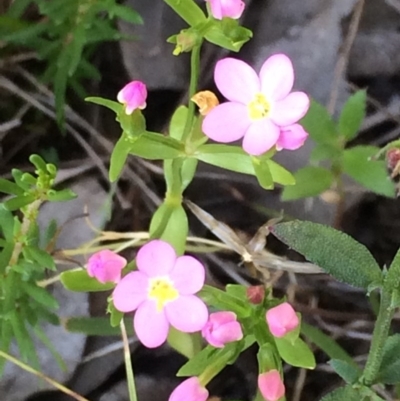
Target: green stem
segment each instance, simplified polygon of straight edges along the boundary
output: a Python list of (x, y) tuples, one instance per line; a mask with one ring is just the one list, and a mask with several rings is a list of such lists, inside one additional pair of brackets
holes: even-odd
[(135, 384), (130, 350), (128, 338), (124, 322), (122, 318), (120, 325), (121, 332), (122, 336), (124, 352), (124, 357), (128, 387), (129, 399), (131, 401), (137, 401), (137, 397)]
[(381, 366), (383, 355), (383, 351), (390, 329), (391, 321), (394, 313), (394, 309), (391, 305), (392, 294), (384, 284), (382, 291), (381, 299), (378, 316), (376, 321), (368, 357), (362, 378), (365, 385), (371, 386), (375, 380)]
[(190, 99), (194, 96), (197, 91), (199, 75), (200, 67), (200, 54), (201, 50), (202, 42), (201, 42), (192, 49), (191, 56), (191, 73), (190, 80), (189, 93), (188, 112), (186, 121), (182, 137), (182, 141), (185, 142), (190, 134), (192, 128), (195, 109), (195, 104)]
[(10, 355), (0, 350), (0, 357), (1, 357), (18, 366), (22, 369), (46, 381), (56, 388), (78, 401), (89, 401), (88, 399), (80, 395), (51, 378), (41, 372), (38, 371), (22, 362)]

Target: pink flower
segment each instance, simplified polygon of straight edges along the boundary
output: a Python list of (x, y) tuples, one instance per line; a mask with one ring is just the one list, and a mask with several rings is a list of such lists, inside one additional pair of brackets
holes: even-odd
[(223, 348), (225, 344), (231, 342), (241, 340), (243, 336), (242, 330), (235, 313), (227, 311), (222, 311), (210, 314), (209, 320), (202, 330), (202, 335), (206, 340), (209, 344), (217, 348)]
[(220, 20), (225, 17), (229, 17), (233, 19), (239, 19), (244, 11), (245, 5), (244, 1), (238, 0), (207, 0), (210, 5), (212, 16), (216, 19)]
[(299, 319), (295, 311), (289, 303), (285, 302), (270, 309), (266, 313), (266, 318), (271, 334), (276, 337), (280, 338), (284, 336), (289, 332), (297, 328), (299, 324)]
[(140, 81), (132, 81), (123, 87), (119, 92), (117, 96), (118, 101), (126, 106), (126, 114), (130, 115), (134, 110), (138, 109), (143, 109), (146, 107), (147, 91), (146, 85)]
[(89, 258), (87, 266), (87, 272), (90, 277), (95, 277), (100, 283), (112, 282), (116, 283), (120, 281), (121, 277), (121, 273), (122, 269), (126, 266), (127, 260), (114, 252), (109, 250), (103, 250), (94, 254)]
[(295, 150), (303, 146), (308, 136), (308, 134), (301, 125), (297, 124), (292, 124), (294, 125), (289, 125), (281, 128), (280, 134), (276, 146), (277, 150), (287, 149), (290, 150)]
[(113, 293), (113, 301), (116, 308), (122, 312), (130, 312), (136, 310), (134, 318), (134, 329), (140, 341), (149, 348), (154, 348), (164, 343), (167, 337), (170, 324), (180, 331), (189, 333), (201, 330), (207, 322), (208, 316), (208, 311), (204, 302), (194, 295), (203, 287), (205, 276), (204, 266), (192, 256), (177, 256), (173, 247), (165, 241), (159, 240), (153, 240), (145, 245), (138, 251), (136, 259), (138, 270), (127, 274), (117, 285)]
[(251, 155), (261, 155), (278, 144), (278, 147), (290, 149), (298, 147), (303, 137), (293, 125), (305, 115), (309, 107), (309, 98), (304, 92), (291, 92), (294, 81), (294, 73), (291, 61), (285, 54), (276, 54), (267, 59), (262, 66), (259, 75), (246, 63), (240, 60), (229, 58), (222, 59), (217, 63), (214, 74), (215, 83), (220, 91), (229, 101), (216, 106), (204, 119), (202, 129), (206, 136), (218, 142), (226, 143), (235, 141), (243, 138), (242, 148)]
[(258, 386), (262, 395), (266, 401), (277, 401), (285, 395), (285, 387), (279, 372), (275, 369), (267, 372), (263, 373), (258, 376)]
[(202, 387), (197, 377), (191, 377), (183, 382), (174, 389), (169, 398), (169, 401), (207, 401), (209, 393), (206, 388)]

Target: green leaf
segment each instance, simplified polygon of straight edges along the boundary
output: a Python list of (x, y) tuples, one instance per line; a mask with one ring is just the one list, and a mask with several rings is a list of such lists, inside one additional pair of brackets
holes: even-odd
[(164, 0), (166, 4), (167, 4), (187, 23), (191, 26), (194, 26), (202, 23), (206, 21), (206, 17), (200, 7), (192, 0), (188, 0), (184, 1), (180, 0)]
[(215, 144), (206, 144), (199, 147), (194, 155), (197, 159), (209, 164), (229, 170), (245, 174), (255, 175), (255, 173), (252, 162), (251, 157), (241, 148), (234, 146)]
[(213, 347), (208, 346), (198, 353), (183, 366), (180, 369), (177, 374), (178, 377), (183, 376), (197, 376), (203, 372), (208, 366), (217, 366), (222, 368), (229, 364), (233, 364), (243, 348), (243, 342), (234, 342), (225, 345), (225, 347), (217, 349)]
[(127, 139), (131, 144), (129, 153), (151, 160), (173, 159), (179, 157), (185, 156), (184, 151), (184, 147), (182, 143), (172, 138), (164, 136), (160, 134), (147, 131), (139, 136), (134, 138), (128, 137)]
[(361, 370), (353, 365), (339, 359), (332, 359), (329, 363), (338, 375), (347, 383), (352, 384), (356, 383), (359, 378), (361, 375)]
[(94, 292), (111, 290), (115, 287), (115, 283), (111, 283), (113, 282), (103, 284), (88, 275), (86, 270), (81, 268), (71, 270), (61, 273), (60, 280), (66, 289), (77, 292)]
[[(119, 327), (112, 327), (110, 324), (110, 320), (106, 317), (69, 317), (62, 320), (62, 325), (67, 331), (72, 332), (79, 333), (83, 333), (89, 336), (120, 336), (121, 332)], [(131, 319), (126, 319), (125, 325), (127, 331), (129, 335), (133, 335), (133, 327)]]
[(123, 107), (120, 111), (117, 116), (117, 121), (120, 123), (122, 130), (128, 134), (128, 138), (136, 138), (145, 132), (146, 128), (146, 122), (144, 117), (140, 109), (134, 110), (132, 114), (128, 115)]
[(270, 159), (266, 161), (269, 167), (272, 178), (274, 182), (283, 185), (294, 185), (296, 182), (295, 178), (292, 174), (292, 173), (287, 170), (282, 166)]
[(386, 279), (386, 283), (388, 290), (392, 291), (399, 290), (400, 288), (400, 249), (399, 249), (396, 254), (393, 260), (387, 273)]
[(274, 338), (278, 351), (282, 359), (287, 363), (291, 365), (296, 367), (300, 367), (308, 369), (314, 369), (316, 365), (315, 357), (310, 349), (306, 343), (300, 338), (298, 338), (293, 342), (283, 336), (282, 338)]
[(388, 196), (393, 198), (395, 195), (395, 190), (393, 182), (389, 178), (384, 161), (378, 160), (370, 160), (370, 158), (376, 154), (379, 149), (372, 146), (357, 146), (350, 149), (346, 149), (343, 154), (343, 171), (359, 183), (377, 194)]
[(282, 194), (282, 200), (285, 201), (293, 200), (302, 198), (316, 196), (329, 189), (334, 181), (334, 175), (328, 170), (322, 167), (308, 166), (298, 170), (294, 175), (295, 181), (296, 181), (295, 185), (289, 187), (285, 187)]
[(312, 326), (308, 324), (303, 321), (301, 325), (301, 331), (303, 335), (307, 337), (308, 340), (316, 345), (332, 359), (341, 360), (346, 362), (356, 368), (359, 367), (358, 366), (350, 355), (332, 338), (326, 334), (316, 327)]
[(85, 98), (85, 101), (101, 105), (113, 111), (118, 115), (123, 109), (123, 105), (117, 102), (106, 99), (104, 99), (100, 97), (89, 97)]
[(7, 210), (4, 206), (4, 204), (0, 204), (0, 227), (2, 232), (5, 239), (9, 242), (13, 241), (14, 237), (14, 218), (11, 212)]
[(183, 134), (187, 116), (188, 110), (186, 106), (180, 105), (175, 111), (171, 119), (171, 121), (169, 127), (169, 135), (173, 138), (179, 140), (181, 140)]
[(338, 136), (337, 136), (335, 123), (325, 107), (313, 100), (311, 100), (310, 107), (305, 117), (299, 122), (309, 134), (310, 136), (315, 142), (320, 143), (336, 144), (338, 141)]
[(7, 194), (14, 195), (23, 195), (25, 191), (16, 184), (8, 180), (1, 178), (0, 179), (0, 192)]
[(279, 239), (333, 276), (340, 281), (347, 283), (356, 287), (360, 287), (366, 289), (372, 284), (381, 283), (382, 279), (381, 270), (371, 254), (365, 246), (359, 243), (346, 234), (324, 225), (310, 222), (293, 221), (290, 222), (278, 224), (271, 228), (271, 232)]
[(127, 135), (128, 134), (124, 133), (117, 142), (112, 152), (110, 160), (109, 174), (109, 178), (111, 182), (115, 182), (118, 178), (122, 171), (125, 165), (130, 150), (131, 144), (127, 139)]
[(178, 255), (181, 255), (185, 252), (186, 240), (188, 233), (188, 219), (185, 211), (181, 205), (176, 206), (167, 204), (165, 201), (157, 210), (154, 214), (152, 218), (149, 231), (151, 236), (165, 220), (166, 224), (159, 238), (171, 244), (175, 249)]
[(360, 392), (355, 389), (354, 389), (349, 385), (350, 386), (342, 387), (340, 388), (335, 390), (322, 398), (321, 401), (360, 401), (361, 397), (360, 396)]
[(343, 151), (337, 144), (325, 143), (316, 143), (315, 147), (311, 150), (310, 161), (312, 163), (316, 163), (325, 160), (335, 161), (339, 160), (341, 155)]
[(269, 165), (268, 160), (267, 160), (254, 157), (251, 158), (256, 177), (260, 186), (265, 189), (273, 189), (274, 187), (273, 178), (270, 169)]
[(172, 326), (170, 326), (167, 341), (170, 347), (184, 356), (189, 359), (195, 356), (202, 348), (203, 340), (200, 333), (185, 333), (180, 331), (176, 329)]
[(181, 186), (182, 193), (192, 181), (196, 172), (198, 163), (198, 160), (193, 158), (187, 158), (183, 161), (181, 170), (182, 188)]
[(7, 242), (3, 249), (0, 252), (0, 274), (3, 274), (9, 264), (14, 248), (14, 243), (12, 242)]
[(23, 249), (24, 255), (28, 261), (33, 261), (37, 263), (43, 268), (47, 268), (52, 270), (56, 270), (56, 268), (54, 260), (51, 255), (50, 255), (46, 252), (38, 248), (31, 246), (25, 246)]
[(35, 201), (36, 199), (34, 195), (28, 194), (30, 195), (24, 195), (15, 197), (4, 202), (3, 204), (6, 210), (10, 211), (14, 211), (20, 209), (25, 206)]
[(113, 5), (113, 6), (109, 12), (110, 14), (113, 19), (114, 15), (121, 19), (131, 23), (132, 24), (143, 24), (143, 20), (139, 14), (134, 10), (131, 7), (117, 4)]
[(68, 189), (64, 189), (59, 191), (53, 190), (49, 190), (47, 194), (47, 197), (49, 201), (54, 202), (62, 202), (71, 200), (76, 198), (77, 196), (72, 190)]
[(22, 289), (26, 292), (26, 294), (40, 304), (48, 308), (53, 309), (58, 309), (59, 305), (58, 301), (49, 293), (47, 289), (40, 287), (33, 283), (26, 282), (22, 282), (18, 285), (20, 285)]
[(346, 102), (343, 107), (339, 118), (338, 125), (339, 134), (343, 136), (348, 141), (354, 138), (357, 134), (365, 117), (366, 109), (366, 96), (367, 98), (366, 90), (360, 90), (353, 94)]
[(277, 354), (276, 350), (272, 343), (267, 342), (261, 345), (259, 349), (257, 355), (258, 364), (259, 368), (259, 371), (264, 372), (275, 369), (278, 369), (281, 364), (280, 358)]
[(384, 346), (383, 353), (383, 357), (379, 374), (378, 375), (377, 382), (387, 384), (395, 384), (400, 383), (400, 334), (394, 334), (388, 338)]

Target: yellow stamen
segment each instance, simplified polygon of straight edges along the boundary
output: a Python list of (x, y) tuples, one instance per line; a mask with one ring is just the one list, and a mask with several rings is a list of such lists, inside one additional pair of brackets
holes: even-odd
[(158, 277), (150, 279), (149, 286), (149, 290), (148, 295), (150, 299), (156, 301), (157, 307), (157, 311), (160, 312), (163, 308), (165, 304), (176, 299), (179, 295), (178, 291), (174, 288), (173, 283), (168, 277)]
[(248, 110), (250, 118), (250, 119), (255, 120), (261, 119), (267, 117), (268, 114), (270, 110), (270, 104), (264, 95), (260, 93), (258, 93), (254, 98), (248, 105)]

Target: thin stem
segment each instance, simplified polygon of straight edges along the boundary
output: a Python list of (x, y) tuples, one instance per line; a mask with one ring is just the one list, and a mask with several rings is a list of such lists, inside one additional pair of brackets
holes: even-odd
[(130, 348), (127, 334), (124, 322), (122, 318), (120, 325), (124, 351), (124, 358), (128, 385), (129, 401), (137, 401), (137, 397), (135, 383), (134, 379), (133, 368), (131, 358)]
[(53, 379), (29, 366), (10, 355), (0, 350), (0, 357), (1, 357), (18, 366), (22, 369), (46, 381), (54, 387), (66, 394), (69, 395), (78, 401), (89, 401), (88, 399), (80, 395)]
[(383, 355), (383, 349), (389, 334), (391, 321), (394, 313), (394, 309), (391, 305), (392, 294), (384, 286), (382, 290), (381, 300), (378, 315), (373, 333), (369, 355), (364, 369), (363, 378), (364, 384), (368, 386), (372, 385), (378, 373), (381, 366)]
[(187, 139), (190, 133), (192, 128), (195, 109), (195, 104), (190, 100), (194, 95), (197, 91), (199, 75), (200, 67), (200, 54), (202, 42), (201, 42), (193, 48), (191, 54), (191, 71), (189, 91), (189, 95), (188, 112), (186, 121), (182, 137), (183, 143)]

